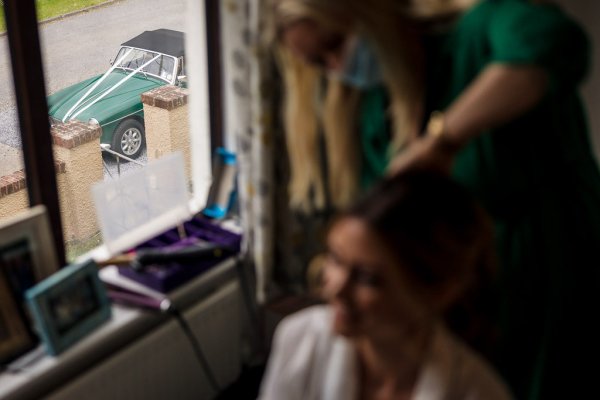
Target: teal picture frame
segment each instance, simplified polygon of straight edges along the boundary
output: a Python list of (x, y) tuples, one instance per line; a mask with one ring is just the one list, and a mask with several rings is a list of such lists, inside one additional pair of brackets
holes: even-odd
[(50, 355), (55, 356), (60, 354), (108, 320), (111, 316), (111, 307), (104, 285), (99, 278), (97, 265), (92, 259), (82, 263), (69, 265), (25, 292), (25, 296), (38, 333)]

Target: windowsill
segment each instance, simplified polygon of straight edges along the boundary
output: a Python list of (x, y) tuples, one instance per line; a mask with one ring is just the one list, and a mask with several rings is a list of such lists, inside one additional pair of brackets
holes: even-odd
[[(139, 309), (112, 305), (112, 318), (94, 332), (57, 357), (45, 355), (16, 373), (4, 372), (0, 375), (0, 399), (18, 398), (38, 398), (68, 382), (116, 352), (125, 347), (168, 320), (168, 316), (162, 313), (145, 311)], [(195, 303), (226, 287), (226, 283), (234, 280), (236, 275), (235, 266), (236, 260), (233, 256), (170, 293), (168, 298), (176, 309), (183, 310)]]

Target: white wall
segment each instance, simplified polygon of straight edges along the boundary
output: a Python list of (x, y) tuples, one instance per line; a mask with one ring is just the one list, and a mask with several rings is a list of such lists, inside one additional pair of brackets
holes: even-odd
[(600, 1), (596, 0), (556, 0), (555, 2), (582, 24), (587, 31), (591, 39), (593, 48), (592, 63), (590, 74), (582, 92), (586, 105), (593, 139), (595, 143), (595, 153), (600, 160), (600, 25), (597, 20), (600, 16)]

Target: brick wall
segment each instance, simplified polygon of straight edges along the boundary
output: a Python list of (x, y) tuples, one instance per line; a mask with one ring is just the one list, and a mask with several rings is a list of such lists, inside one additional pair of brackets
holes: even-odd
[[(74, 241), (85, 241), (99, 231), (96, 219), (90, 189), (93, 184), (103, 180), (103, 169), (101, 152), (99, 147), (100, 127), (74, 121), (53, 126), (51, 131), (54, 154), (58, 192), (65, 240), (69, 242)], [(24, 171), (22, 169), (0, 177), (0, 219), (12, 215), (28, 208), (29, 204)]]
[[(23, 169), (22, 169), (0, 177), (0, 219), (15, 215), (29, 207), (29, 201), (27, 191), (25, 173)], [(57, 161), (55, 165), (57, 176), (65, 173), (65, 162)]]

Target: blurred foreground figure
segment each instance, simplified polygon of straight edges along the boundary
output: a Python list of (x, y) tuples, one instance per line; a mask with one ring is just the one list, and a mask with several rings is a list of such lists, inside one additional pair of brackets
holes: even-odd
[(328, 253), (323, 272), (322, 294), (329, 304), (306, 309), (283, 320), (276, 332), (273, 349), (261, 390), (261, 399), (441, 399), (501, 400), (511, 398), (506, 387), (488, 364), (445, 327), (444, 318), (451, 310), (480, 289), (493, 273), (491, 228), (484, 212), (464, 189), (442, 175), (427, 173), (398, 174), (378, 185), (364, 199), (336, 219), (328, 235)]
[[(501, 330), (497, 347), (490, 357), (518, 399), (581, 398), (595, 391), (593, 370), (585, 367), (588, 360), (600, 357), (599, 330), (595, 322), (600, 284), (600, 254), (596, 249), (600, 240), (600, 173), (591, 149), (583, 107), (577, 91), (588, 69), (589, 43), (581, 28), (550, 2), (517, 0), (276, 0), (274, 11), (279, 40), (296, 59), (324, 67), (329, 78), (346, 75), (344, 71), (363, 71), (358, 75), (369, 76), (367, 67), (348, 69), (359, 57), (365, 45), (372, 50), (381, 71), (381, 79), (389, 94), (390, 110), (373, 107), (360, 120), (380, 121), (385, 114), (391, 121), (390, 132), (369, 139), (371, 143), (391, 142), (388, 171), (392, 173), (423, 168), (446, 172), (470, 189), (493, 217), (500, 268), (502, 304), (499, 319)], [(321, 108), (314, 106), (317, 92), (293, 88), (297, 77), (306, 77), (306, 68), (296, 66), (286, 70), (287, 116), (319, 115)], [(293, 140), (302, 141), (303, 130), (293, 128)], [(364, 143), (346, 130), (353, 143), (365, 149)], [(345, 111), (357, 108), (337, 108), (338, 123)], [(356, 119), (356, 111), (346, 113), (346, 122)], [(330, 174), (330, 185), (345, 182)], [(352, 146), (336, 146), (342, 153)], [(322, 110), (324, 122), (331, 115)]]

